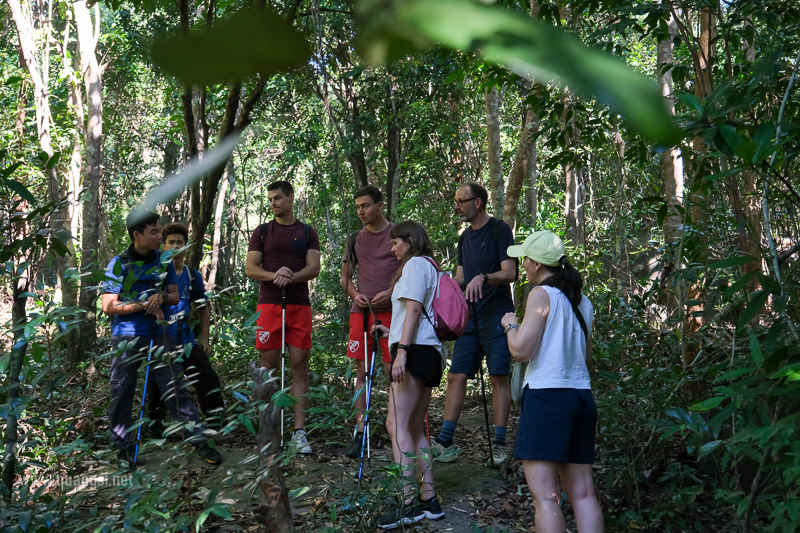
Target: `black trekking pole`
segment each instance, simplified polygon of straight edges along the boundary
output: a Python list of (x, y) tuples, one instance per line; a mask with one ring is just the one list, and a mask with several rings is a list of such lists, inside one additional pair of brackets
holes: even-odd
[[(488, 412), (488, 408), (486, 399), (484, 378), (483, 373), (483, 357), (481, 357), (480, 368), (480, 378), (482, 394), (485, 419), (487, 430), (487, 438), (489, 449), (489, 457), (491, 466), (494, 467), (493, 451), (492, 446), (492, 440), (490, 430)], [(474, 302), (471, 302), (473, 321), (478, 351), (479, 353), (483, 352), (481, 345), (478, 325), (478, 321)]]
[(380, 333), (376, 326), (381, 325), (381, 321), (376, 319), (374, 322), (375, 329), (373, 335), (373, 350), (369, 373), (367, 377), (366, 407), (364, 414), (364, 431), (362, 435), (362, 440), (358, 479), (357, 485), (360, 491), (363, 472), (364, 450), (366, 444), (368, 465), (371, 467), (370, 457), (369, 416), (369, 412), (371, 404), (371, 393), (373, 381), (375, 362), (378, 349), (378, 340)]
[[(144, 411), (147, 394), (147, 388), (154, 344), (154, 339), (156, 335), (157, 323), (154, 319), (152, 334), (148, 351), (148, 355), (145, 378), (142, 397), (142, 402), (140, 412), (140, 420), (142, 420), (144, 416)], [(141, 429), (142, 425), (140, 424), (137, 429), (135, 452), (134, 453), (133, 465), (130, 465), (131, 469), (135, 467), (138, 457), (139, 448), (141, 433)]]
[[(287, 288), (283, 286), (281, 294), (282, 318), (282, 325), (281, 332), (282, 336), (281, 341), (281, 391), (284, 391), (285, 371), (285, 328), (287, 299)], [(283, 449), (284, 441), (284, 409), (282, 406), (281, 411), (281, 449)]]

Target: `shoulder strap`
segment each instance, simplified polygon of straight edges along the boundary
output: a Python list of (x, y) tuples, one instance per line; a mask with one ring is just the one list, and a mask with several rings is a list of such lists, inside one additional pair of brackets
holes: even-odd
[[(493, 239), (496, 244), (499, 241), (501, 224), (502, 220), (495, 218), (496, 222), (493, 229)], [(515, 281), (519, 279), (519, 262), (520, 264), (519, 258), (512, 258), (515, 264)]]
[(304, 231), (306, 243), (306, 249), (307, 251), (310, 247), (310, 243), (312, 232), (312, 228), (309, 224), (305, 223), (303, 223), (304, 227)]
[(570, 304), (575, 315), (584, 334), (586, 340), (588, 343), (588, 329), (584, 318), (578, 307), (570, 302)]
[[(438, 286), (440, 282), (440, 275), (442, 271), (438, 265), (433, 259), (426, 256), (420, 256), (429, 262), (434, 268), (436, 272), (436, 282), (434, 288), (434, 294), (438, 290)], [(423, 314), (435, 329), (435, 325), (426, 310), (424, 302), (423, 301), (422, 310)]]
[(347, 243), (345, 252), (348, 262), (355, 264), (357, 263), (357, 257), (355, 249), (356, 240), (361, 230), (358, 230), (353, 232), (349, 235)]
[(469, 229), (465, 229), (461, 234), (459, 237), (457, 248), (457, 253), (458, 261), (462, 260), (461, 259), (461, 253), (466, 235), (467, 230)]
[(260, 235), (260, 239), (262, 247), (262, 252), (266, 240), (266, 236), (268, 227), (268, 223), (263, 223), (259, 225)]

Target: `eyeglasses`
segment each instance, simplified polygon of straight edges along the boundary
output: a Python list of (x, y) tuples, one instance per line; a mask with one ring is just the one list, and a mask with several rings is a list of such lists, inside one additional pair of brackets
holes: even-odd
[(467, 199), (460, 201), (456, 200), (455, 199), (454, 204), (456, 208), (461, 208), (463, 204), (476, 199), (479, 197), (474, 197), (472, 198)]

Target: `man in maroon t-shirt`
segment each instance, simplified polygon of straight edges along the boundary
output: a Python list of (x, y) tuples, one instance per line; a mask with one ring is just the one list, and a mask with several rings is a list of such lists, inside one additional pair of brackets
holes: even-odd
[(300, 400), (294, 407), (295, 429), (291, 444), (299, 453), (312, 454), (304, 429), (307, 405), (309, 354), (311, 348), (312, 315), (307, 281), (318, 277), (320, 270), (320, 247), (317, 231), (295, 218), (293, 211), (294, 190), (291, 184), (285, 181), (276, 181), (268, 186), (268, 197), (275, 219), (258, 227), (250, 239), (245, 268), (246, 276), (261, 282), (258, 304), (259, 313), (256, 346), (260, 354), (262, 366), (269, 370), (280, 367), (282, 334), (282, 289), (287, 289), (287, 299), (285, 329), (285, 337), (288, 350), (292, 382), (291, 393)]
[[(352, 446), (346, 454), (351, 457), (357, 457), (360, 452), (363, 430), (363, 414), (366, 402), (366, 391), (362, 391), (372, 356), (372, 336), (368, 334), (365, 345), (365, 316), (367, 320), (366, 331), (370, 333), (375, 319), (388, 326), (391, 322), (391, 279), (399, 267), (399, 262), (393, 252), (389, 233), (394, 225), (385, 219), (382, 212), (384, 204), (382, 192), (375, 186), (366, 186), (359, 189), (354, 196), (359, 218), (366, 225), (358, 233), (354, 243), (352, 238), (348, 240), (341, 277), (341, 285), (354, 302), (350, 315), (350, 334), (346, 356), (356, 360), (357, 371), (356, 386), (357, 396), (355, 403), (357, 410), (358, 429)], [(386, 377), (390, 375), (391, 358), (387, 338), (381, 338), (379, 342)], [(357, 288), (353, 283), (352, 278), (357, 265)]]

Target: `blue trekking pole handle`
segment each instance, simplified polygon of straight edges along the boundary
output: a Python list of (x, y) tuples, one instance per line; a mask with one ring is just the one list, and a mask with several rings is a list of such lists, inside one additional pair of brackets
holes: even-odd
[[(157, 327), (155, 321), (148, 351), (148, 357), (142, 397), (142, 401), (139, 420), (143, 419), (145, 405), (147, 394), (147, 387), (149, 379), (149, 373), (153, 350), (155, 336)], [(140, 442), (141, 430), (142, 425), (140, 424), (137, 429), (136, 444), (134, 456), (134, 465), (137, 463), (139, 447)]]

